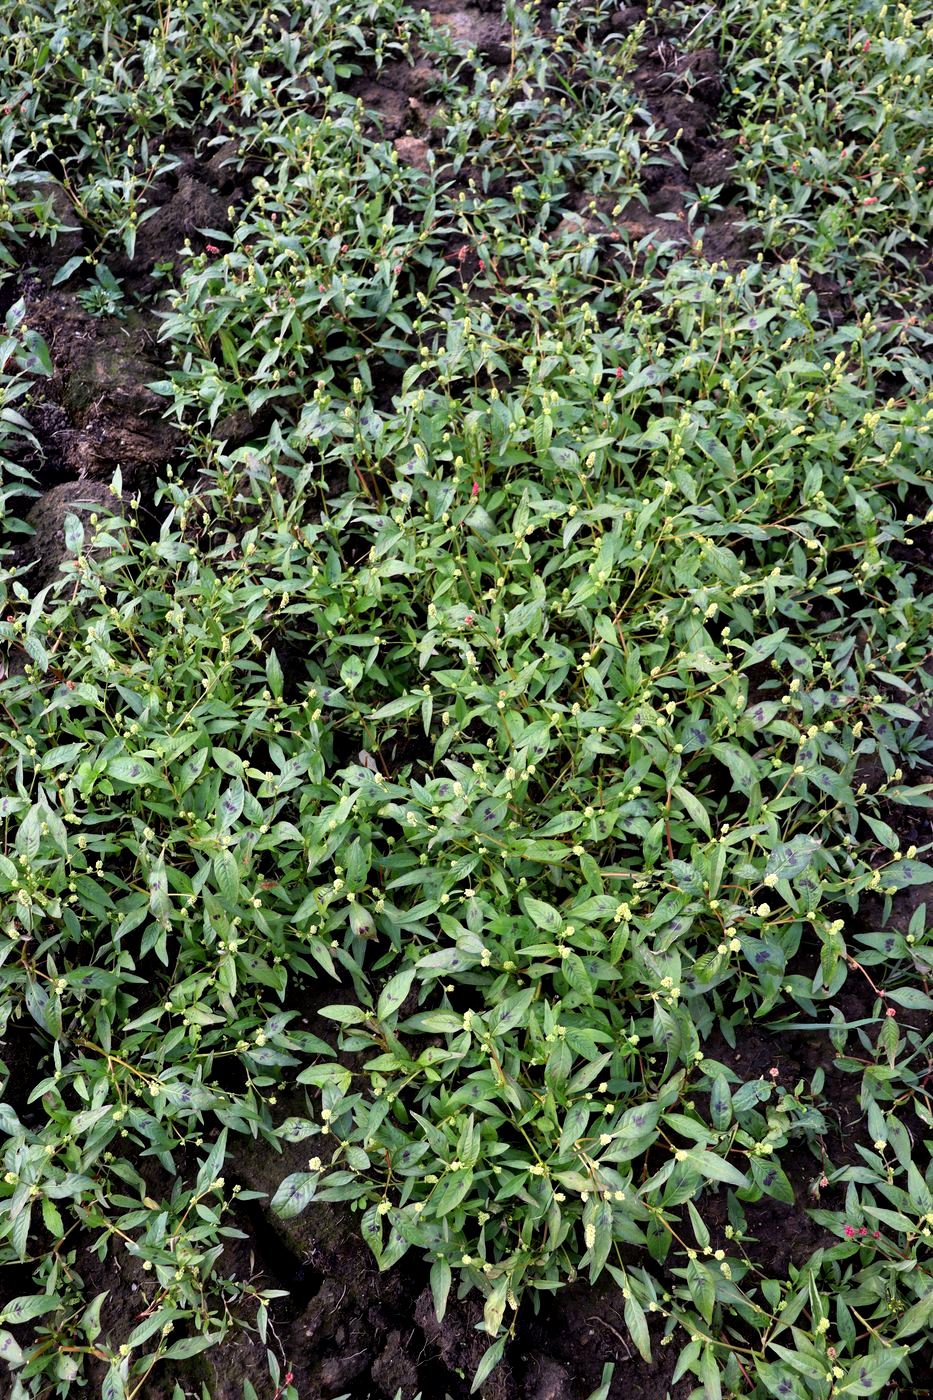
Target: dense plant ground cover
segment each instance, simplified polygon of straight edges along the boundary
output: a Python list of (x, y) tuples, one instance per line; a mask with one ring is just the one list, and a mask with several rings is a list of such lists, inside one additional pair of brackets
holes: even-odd
[(525, 6), (229, 0), (24, 0), (0, 13), (0, 498), (3, 504), (0, 849), (0, 1357), (9, 1396), (165, 1397), (552, 1400), (924, 1396), (933, 1364), (933, 971), (931, 827), (931, 107), (933, 8), (862, 0), (723, 0), (723, 4)]

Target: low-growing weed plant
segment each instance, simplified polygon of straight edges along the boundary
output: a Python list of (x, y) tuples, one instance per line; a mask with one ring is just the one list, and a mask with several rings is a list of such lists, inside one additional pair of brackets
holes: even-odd
[[(0, 1021), (4, 1030), (0, 1261), (31, 1284), (0, 1307), (0, 1350), (16, 1400), (91, 1384), (110, 1400), (143, 1395), (168, 1370), (250, 1329), (268, 1350), (270, 1396), (299, 1395), (273, 1324), (279, 1291), (228, 1266), (255, 1193), (236, 1182), (237, 1145), (252, 1137), (290, 1163), (268, 1208), (285, 1221), (323, 1201), (349, 1210), (381, 1269), (425, 1266), (438, 1318), (476, 1294), (489, 1346), (471, 1383), (480, 1394), (529, 1308), (570, 1279), (612, 1279), (633, 1355), (676, 1354), (669, 1383), (693, 1394), (828, 1400), (921, 1383), (931, 1324), (931, 941), (922, 901), (901, 929), (893, 911), (933, 870), (902, 825), (929, 806), (930, 603), (918, 544), (933, 521), (929, 326), (880, 307), (875, 254), (910, 288), (921, 197), (912, 174), (875, 184), (884, 231), (814, 183), (779, 217), (785, 160), (823, 161), (855, 83), (853, 65), (903, 63), (904, 81), (881, 114), (874, 159), (911, 124), (923, 29), (900, 8), (845, 30), (852, 63), (818, 66), (794, 104), (782, 84), (799, 45), (842, 43), (839, 5), (811, 3), (802, 38), (782, 9), (720, 16), (728, 83), (785, 123), (772, 145), (756, 145), (757, 109), (743, 108), (738, 168), (762, 254), (726, 264), (670, 243), (616, 248), (561, 223), (572, 192), (632, 198), (664, 140), (638, 97), (636, 37), (599, 43), (604, 7), (554, 10), (548, 31), (525, 9), (508, 10), (511, 62), (491, 71), (402, 7), (191, 5), (139, 18), (110, 0), (102, 35), (68, 5), (29, 4), (17, 38), (18, 101), (7, 100), (4, 248), (10, 274), (52, 209), (34, 198), (29, 150), (55, 143), (92, 265), (145, 218), (143, 184), (167, 168), (178, 132), (203, 125), (206, 144), (237, 129), (237, 160), (262, 162), (228, 228), (188, 240), (160, 308), (166, 371), (154, 385), (182, 439), (149, 502), (115, 475), (110, 509), (66, 513), (61, 572), (39, 591), (10, 545), (0, 577), (0, 628), (9, 662), (0, 685)], [(344, 89), (356, 74), (408, 56), (417, 37), (437, 66), (440, 152), (424, 169), (409, 168)], [(4, 523), (28, 534), (30, 414), (54, 362), (17, 302), (7, 316), (0, 364)], [(779, 1268), (755, 1237), (763, 1202), (809, 1217), (817, 1244)], [(106, 1292), (86, 1289), (87, 1258), (122, 1261), (140, 1292), (140, 1317), (123, 1333), (108, 1323)], [(825, 268), (866, 294), (851, 318), (826, 318), (810, 277)], [(823, 1063), (798, 1079), (781, 1070), (783, 1036), (818, 1036)], [(122, 315), (123, 288), (102, 262), (81, 300), (94, 314)], [(769, 1036), (774, 1063), (747, 1071), (740, 1052), (747, 1038)], [(831, 1100), (848, 1083), (858, 1126), (841, 1135)], [(251, 424), (240, 447), (220, 430), (236, 414)], [(836, 84), (838, 115), (813, 115)]]

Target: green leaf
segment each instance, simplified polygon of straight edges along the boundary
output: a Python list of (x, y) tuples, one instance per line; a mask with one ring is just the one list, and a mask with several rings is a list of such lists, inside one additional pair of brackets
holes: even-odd
[(901, 1319), (895, 1335), (897, 1339), (910, 1336), (919, 1331), (929, 1329), (933, 1321), (933, 1287), (921, 1299), (908, 1309)]
[(463, 1030), (463, 1017), (447, 1012), (436, 1011), (419, 1013), (407, 1019), (400, 1028), (409, 1031), (417, 1031), (432, 1034), (444, 1033), (449, 1034), (457, 1033)]
[(595, 1282), (605, 1266), (613, 1241), (613, 1218), (611, 1205), (605, 1201), (601, 1201), (594, 1214), (593, 1221), (595, 1232), (595, 1240), (590, 1250), (590, 1259), (589, 1280), (591, 1284)]
[(386, 985), (381, 992), (377, 1005), (377, 1019), (381, 1022), (385, 1022), (396, 1014), (409, 993), (416, 974), (416, 968), (412, 966), (395, 975)]
[(870, 1355), (852, 1365), (837, 1387), (836, 1394), (840, 1396), (876, 1396), (884, 1384), (899, 1367), (911, 1350), (908, 1346), (884, 1349), (872, 1349)]
[(898, 890), (933, 883), (933, 865), (910, 857), (887, 865), (882, 872), (882, 880), (884, 885), (893, 887)]
[(700, 1248), (704, 1248), (710, 1244), (710, 1236), (709, 1231), (692, 1201), (688, 1200), (687, 1205), (695, 1240)]
[(126, 1400), (125, 1380), (128, 1362), (124, 1360), (123, 1362), (113, 1361), (104, 1377), (101, 1388), (101, 1400)]
[(197, 1355), (215, 1345), (225, 1336), (221, 1330), (178, 1339), (169, 1346), (162, 1354), (164, 1360), (183, 1360)]
[(299, 1172), (285, 1178), (273, 1196), (271, 1206), (276, 1213), (285, 1219), (299, 1215), (315, 1197), (319, 1179), (319, 1172)]
[(771, 1158), (754, 1157), (750, 1161), (751, 1172), (754, 1183), (768, 1195), (787, 1204), (793, 1204), (795, 1200), (794, 1190), (786, 1174), (778, 1161)]
[(821, 844), (816, 838), (808, 836), (797, 836), (789, 842), (780, 844), (774, 848), (768, 861), (764, 874), (777, 876), (783, 879), (796, 879), (808, 868)]
[(275, 1131), (277, 1136), (283, 1140), (292, 1143), (299, 1143), (315, 1133), (315, 1125), (306, 1119), (298, 1117), (289, 1117), (282, 1122)]
[(695, 440), (699, 448), (708, 456), (728, 480), (734, 478), (736, 473), (736, 467), (733, 457), (723, 443), (709, 431), (704, 428), (697, 431)]
[(553, 935), (559, 933), (563, 925), (563, 919), (561, 913), (552, 905), (542, 900), (529, 896), (523, 896), (522, 907), (535, 926)]
[(449, 1264), (444, 1258), (436, 1260), (431, 1267), (430, 1280), (432, 1295), (436, 1316), (439, 1323), (443, 1321), (446, 1311), (452, 1278), (452, 1272)]
[(122, 755), (110, 760), (107, 766), (107, 776), (132, 785), (151, 784), (159, 782), (160, 775), (157, 769), (146, 760), (129, 755)]
[(225, 848), (216, 853), (212, 863), (215, 881), (222, 898), (229, 904), (235, 904), (239, 896), (240, 882), (238, 864), (232, 852)]
[(344, 1025), (362, 1024), (367, 1018), (367, 1013), (360, 1007), (350, 1004), (332, 1004), (321, 1007), (318, 1014)]
[(778, 1400), (810, 1400), (811, 1392), (805, 1388), (803, 1382), (786, 1366), (759, 1360), (756, 1365), (757, 1379), (765, 1385), (769, 1393)]
[(179, 794), (184, 793), (196, 780), (203, 770), (210, 752), (209, 748), (205, 746), (196, 750), (182, 765), (179, 774), (177, 784), (177, 790)]
[(697, 1260), (689, 1259), (687, 1269), (687, 1280), (689, 1292), (695, 1306), (708, 1325), (711, 1323), (716, 1299), (715, 1283), (707, 1267)]
[(740, 1187), (748, 1185), (748, 1178), (729, 1162), (713, 1153), (696, 1149), (686, 1149), (685, 1160), (702, 1176), (708, 1180), (721, 1182)]
[(732, 1097), (729, 1085), (724, 1075), (717, 1075), (713, 1082), (710, 1095), (710, 1110), (712, 1125), (719, 1131), (723, 1131), (728, 1127), (732, 1117)]
[(537, 629), (544, 604), (544, 599), (536, 599), (520, 603), (510, 610), (506, 616), (504, 631), (504, 637), (509, 638), (533, 629)]
[(383, 1251), (383, 1229), (382, 1218), (376, 1205), (372, 1205), (362, 1215), (359, 1228), (365, 1242), (369, 1247), (377, 1260), (381, 1259)]
[(701, 801), (692, 793), (680, 785), (675, 785), (672, 790), (673, 794), (685, 808), (695, 823), (707, 837), (711, 837), (712, 831), (709, 815)]
[(914, 987), (902, 987), (887, 990), (886, 994), (888, 999), (905, 1008), (929, 1010), (933, 1008), (933, 1000), (918, 988)]
[(493, 1337), (497, 1336), (503, 1320), (509, 1286), (509, 1274), (502, 1274), (493, 1284), (486, 1298), (484, 1309), (484, 1327), (486, 1332)]
[(100, 1334), (101, 1330), (101, 1312), (103, 1304), (109, 1295), (109, 1291), (98, 1292), (84, 1311), (80, 1321), (81, 1329), (89, 1342), (93, 1343)]
[(385, 704), (370, 714), (369, 719), (374, 720), (382, 720), (400, 717), (413, 712), (420, 707), (423, 699), (423, 694), (414, 694), (398, 698)]
[(471, 1385), (470, 1394), (475, 1394), (484, 1383), (493, 1370), (499, 1363), (503, 1356), (507, 1335), (507, 1333), (486, 1349), (481, 1359)]
[(152, 862), (149, 875), (149, 897), (150, 910), (159, 922), (166, 924), (170, 921), (171, 913), (171, 903), (168, 892), (168, 887), (163, 856), (161, 852)]
[(76, 554), (80, 553), (83, 547), (85, 535), (83, 523), (78, 515), (72, 512), (66, 512), (64, 519), (64, 531), (63, 529), (65, 547), (68, 552)]
[(340, 670), (341, 679), (345, 687), (350, 691), (354, 690), (360, 683), (364, 675), (362, 660), (354, 655), (347, 658), (343, 663)]
[(58, 1294), (21, 1295), (8, 1301), (0, 1312), (0, 1322), (16, 1325), (44, 1315), (59, 1308), (62, 1302)]
[(53, 1237), (61, 1237), (65, 1230), (64, 1223), (60, 1212), (54, 1202), (47, 1197), (43, 1197), (41, 1203), (41, 1211), (45, 1227)]
[(52, 280), (52, 285), (59, 285), (67, 280), (85, 263), (86, 259), (85, 255), (81, 254), (68, 259), (56, 272)]
[(22, 1350), (12, 1333), (0, 1327), (0, 1360), (6, 1361), (12, 1368), (23, 1364), (24, 1356)]
[(704, 1400), (722, 1400), (721, 1372), (717, 1355), (714, 1347), (708, 1344), (702, 1349), (698, 1371), (698, 1375), (703, 1385), (703, 1392)]
[(646, 1315), (642, 1306), (629, 1287), (628, 1294), (624, 1303), (624, 1318), (627, 1329), (639, 1353), (646, 1362), (652, 1362), (652, 1352), (649, 1332)]
[[(615, 1362), (604, 1363), (600, 1386), (591, 1393), (587, 1400), (608, 1400), (611, 1385), (615, 1371)], [(650, 1356), (646, 1359), (651, 1360)]]

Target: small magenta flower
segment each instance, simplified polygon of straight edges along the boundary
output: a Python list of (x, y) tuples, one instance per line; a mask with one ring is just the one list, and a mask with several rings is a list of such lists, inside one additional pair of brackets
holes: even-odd
[(471, 497), (475, 499), (479, 496), (479, 486), (478, 482), (474, 481), (472, 485), (471, 493)]
[(847, 1238), (854, 1238), (856, 1233), (855, 1228), (851, 1225), (847, 1224), (844, 1228), (844, 1233)]
[(896, 1007), (888, 1007), (886, 1010), (886, 1017), (891, 1018), (896, 1016), (897, 1012)]

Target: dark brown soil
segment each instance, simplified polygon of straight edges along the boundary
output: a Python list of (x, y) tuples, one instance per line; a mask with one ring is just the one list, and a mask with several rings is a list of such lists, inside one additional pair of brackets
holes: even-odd
[[(436, 1319), (425, 1266), (413, 1252), (399, 1267), (381, 1275), (348, 1210), (313, 1204), (298, 1220), (282, 1222), (258, 1204), (241, 1212), (236, 1221), (247, 1237), (230, 1245), (220, 1266), (240, 1279), (289, 1291), (271, 1307), (273, 1346), (286, 1362), (302, 1400), (329, 1400), (348, 1395), (355, 1400), (391, 1400), (400, 1389), (404, 1400), (417, 1396), (468, 1400), (471, 1380), (489, 1339), (477, 1327), (483, 1309), (475, 1297), (452, 1303), (442, 1324)], [(485, 1400), (585, 1400), (600, 1383), (605, 1362), (617, 1363), (610, 1395), (638, 1400), (683, 1399), (690, 1387), (669, 1388), (677, 1347), (657, 1347), (658, 1359), (650, 1366), (634, 1355), (626, 1340), (618, 1291), (610, 1284), (592, 1288), (579, 1282), (542, 1299), (538, 1312), (526, 1305), (504, 1362), (482, 1387)], [(272, 1397), (264, 1346), (246, 1331), (186, 1366), (168, 1365), (147, 1381), (147, 1398), (170, 1400), (175, 1383), (206, 1385), (212, 1400), (241, 1400), (243, 1379), (249, 1378), (262, 1398)], [(126, 1335), (146, 1306), (151, 1282), (125, 1251), (100, 1262), (87, 1255), (81, 1273), (89, 1292), (111, 1289), (102, 1317), (112, 1336)], [(283, 1173), (303, 1167), (307, 1149), (291, 1149), (293, 1158), (276, 1158), (262, 1145), (238, 1155), (242, 1184), (273, 1190)]]

